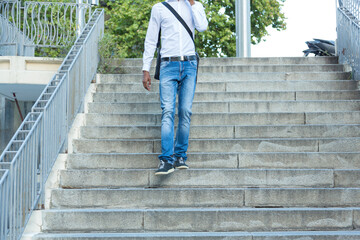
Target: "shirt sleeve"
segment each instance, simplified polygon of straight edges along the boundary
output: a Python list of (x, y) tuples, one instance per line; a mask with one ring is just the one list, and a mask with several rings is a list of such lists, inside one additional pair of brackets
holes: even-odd
[(154, 57), (155, 52), (158, 39), (158, 36), (160, 28), (160, 14), (159, 10), (158, 5), (154, 5), (153, 9), (152, 7), (151, 15), (148, 27), (144, 45), (143, 62), (143, 71), (150, 71), (152, 61)]
[(203, 32), (203, 31), (207, 30), (208, 24), (208, 20), (207, 22), (205, 11), (203, 6), (200, 2), (196, 1), (195, 0), (195, 4), (191, 6), (191, 7), (193, 14), (194, 21), (195, 27), (199, 32)]

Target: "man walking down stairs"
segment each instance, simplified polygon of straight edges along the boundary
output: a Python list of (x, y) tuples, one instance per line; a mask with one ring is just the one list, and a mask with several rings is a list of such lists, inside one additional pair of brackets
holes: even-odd
[(333, 57), (308, 58), (247, 58), (202, 59), (193, 106), (188, 161), (191, 166), (187, 171), (178, 170), (167, 176), (154, 176), (161, 148), (160, 136), (161, 112), (157, 82), (152, 82), (152, 92), (147, 92), (139, 81), (142, 64), (141, 59), (128, 59), (123, 62), (125, 74), (99, 75), (93, 86), (95, 90), (84, 114), (85, 122), (77, 139), (72, 142), (73, 150), (67, 156), (65, 169), (58, 173), (58, 186), (50, 192), (49, 207), (42, 211), (41, 233), (32, 238), (39, 240), (51, 239), (64, 240), (87, 239), (155, 239), (178, 240), (182, 239), (221, 240), (295, 240), (314, 239), (319, 240), (360, 239), (360, 104), (356, 81), (350, 79), (350, 73)]

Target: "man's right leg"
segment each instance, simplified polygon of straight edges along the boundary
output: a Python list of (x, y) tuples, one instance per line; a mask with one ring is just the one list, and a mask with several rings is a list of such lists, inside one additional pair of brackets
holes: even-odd
[(162, 154), (159, 156), (160, 164), (159, 168), (155, 175), (167, 174), (173, 171), (173, 167), (174, 160), (173, 156), (174, 152), (174, 123), (175, 113), (176, 97), (178, 85), (179, 69), (179, 64), (176, 62), (162, 62), (160, 72), (160, 83), (159, 88), (162, 113), (161, 130), (161, 148)]

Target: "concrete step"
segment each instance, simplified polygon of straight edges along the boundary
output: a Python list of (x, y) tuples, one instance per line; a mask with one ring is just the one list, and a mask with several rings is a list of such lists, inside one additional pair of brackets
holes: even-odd
[[(226, 139), (249, 138), (317, 138), (336, 137), (341, 138), (356, 137), (360, 137), (360, 125), (279, 125), (238, 126), (202, 126), (192, 125), (190, 131), (190, 138), (195, 139)], [(85, 126), (80, 128), (80, 138), (91, 139), (146, 139), (161, 138), (161, 126)]]
[[(281, 57), (259, 58), (241, 58), (229, 57), (227, 58), (201, 58), (200, 65), (210, 66), (225, 65), (223, 64), (230, 65), (260, 65), (269, 64), (273, 65), (277, 64), (282, 65), (297, 64), (295, 65), (302, 64), (338, 64), (338, 57), (318, 57), (314, 58), (300, 57)], [(139, 58), (127, 58), (125, 59), (114, 60), (110, 63), (116, 66), (143, 66), (143, 60)], [(152, 62), (152, 66), (155, 67), (156, 63), (155, 58)]]
[[(203, 73), (199, 74), (198, 79), (198, 83), (205, 82), (232, 81), (314, 81), (325, 80), (329, 81), (334, 80), (351, 80), (351, 73), (349, 72), (282, 72), (278, 73), (272, 72), (263, 73), (259, 72), (248, 72), (244, 73), (228, 72), (226, 73)], [(142, 73), (135, 74), (98, 74), (96, 82), (99, 83), (137, 83), (141, 82), (143, 77)], [(154, 84), (157, 80), (153, 80), (153, 75), (151, 75)]]
[(356, 207), (360, 206), (360, 188), (258, 188), (254, 189), (250, 188), (237, 189), (233, 188), (181, 188), (160, 188), (152, 189), (134, 188), (114, 189), (110, 190), (106, 189), (56, 189), (51, 192), (51, 209), (69, 209), (90, 208), (113, 209), (140, 208), (185, 208), (190, 207), (194, 208), (215, 207), (223, 208), (226, 207), (235, 207), (239, 208), (246, 207), (349, 207)]
[(62, 170), (60, 173), (60, 186), (63, 188), (77, 189), (90, 188), (101, 188), (112, 189), (131, 187), (151, 188), (156, 187), (176, 187), (197, 188), (201, 187), (210, 188), (234, 188), (253, 187), (257, 188), (261, 187), (268, 188), (282, 187), (291, 188), (299, 188), (308, 187), (315, 188), (352, 187), (356, 183), (349, 182), (353, 178), (345, 171), (351, 171), (352, 175), (359, 175), (360, 170), (341, 170), (319, 169), (269, 169), (265, 170), (261, 169), (222, 169), (200, 169), (178, 170), (171, 174), (159, 177), (155, 175), (155, 169), (147, 169), (95, 170)]
[(42, 227), (44, 232), (102, 232), (106, 231), (117, 232), (129, 232), (158, 231), (183, 232), (190, 231), (194, 232), (237, 231), (278, 231), (285, 230), (289, 231), (334, 230), (352, 230), (359, 227), (359, 209), (355, 208), (299, 208), (277, 209), (242, 209), (230, 208), (218, 209), (220, 208), (198, 209), (192, 208), (188, 209), (136, 209), (114, 210), (115, 209), (103, 210), (86, 209), (80, 210), (44, 210), (43, 215), (44, 223)]
[[(198, 68), (199, 73), (208, 73), (231, 72), (341, 72), (346, 71), (345, 65), (337, 64), (302, 64), (294, 65), (296, 64), (281, 65), (277, 64), (253, 65), (243, 65), (239, 64), (233, 65), (212, 65), (212, 66), (200, 64), (199, 69)], [(122, 73), (129, 74), (142, 73), (142, 66), (124, 66), (120, 68)], [(151, 76), (155, 71), (155, 67), (151, 67), (150, 72)]]
[[(320, 100), (318, 101), (246, 101), (212, 102), (193, 102), (192, 109), (193, 113), (247, 113), (276, 112), (320, 112), (343, 111), (360, 111), (360, 100)], [(125, 113), (161, 113), (160, 103), (149, 103), (145, 102), (143, 103), (88, 103), (88, 113), (110, 113), (114, 114)]]
[(92, 208), (113, 209), (140, 208), (166, 208), (201, 207), (243, 207), (245, 189), (224, 189), (214, 188), (210, 189), (204, 188), (197, 189), (191, 188), (159, 189), (125, 188), (127, 189), (114, 189), (110, 190), (106, 189), (59, 189), (51, 191), (51, 209)]
[[(188, 152), (216, 152), (220, 153), (233, 152), (357, 152), (360, 148), (360, 138), (310, 138), (296, 139), (292, 138), (288, 139), (280, 139), (272, 138), (270, 139), (190, 139), (189, 144)], [(161, 149), (161, 143), (160, 139), (153, 139), (149, 140), (139, 139), (126, 140), (110, 139), (92, 140), (94, 139), (75, 139), (73, 142), (74, 153), (158, 153)]]
[[(199, 92), (195, 94), (194, 101), (206, 101), (204, 102), (213, 101), (231, 101), (268, 100), (272, 101), (277, 100), (351, 100), (360, 99), (360, 91), (355, 91), (346, 90), (344, 91), (318, 91), (282, 92), (207, 92)], [(96, 102), (128, 103), (147, 102), (159, 102), (160, 98), (159, 93), (93, 93), (93, 101)]]
[[(133, 154), (122, 153), (124, 154), (115, 153), (111, 154), (72, 154), (68, 155), (67, 164), (68, 169), (147, 169), (151, 168), (154, 169), (159, 165), (158, 157), (161, 153), (151, 153), (145, 154), (141, 153)], [(189, 153), (188, 156), (190, 167), (199, 168), (238, 168), (238, 153)]]
[[(360, 169), (360, 152), (346, 153), (338, 152), (334, 153), (328, 152), (323, 153), (315, 152), (309, 153), (292, 152), (288, 153), (284, 152), (267, 153), (208, 153), (204, 152), (202, 153), (189, 153), (187, 162), (190, 168), (236, 168), (259, 169), (281, 169), (285, 168), (304, 169)], [(67, 169), (153, 169), (157, 168), (159, 162), (158, 157), (161, 153), (150, 153), (146, 154), (142, 153), (132, 154), (122, 153), (124, 154), (117, 153), (105, 154), (69, 154), (67, 160)]]
[[(341, 111), (339, 112), (298, 113), (229, 113), (225, 114), (221, 113), (195, 113), (192, 115), (191, 124), (196, 125), (208, 126), (215, 125), (241, 125), (245, 126), (254, 125), (276, 125), (299, 124), (360, 124), (360, 111), (349, 111), (345, 112)], [(161, 125), (161, 114), (135, 114), (137, 113), (129, 114), (99, 114), (91, 113), (89, 114), (85, 114), (86, 125), (95, 125), (99, 126), (104, 125), (118, 125), (116, 126), (124, 125), (143, 126), (141, 125), (152, 126)], [(177, 122), (177, 117), (175, 117), (175, 121)]]
[(284, 152), (282, 153), (239, 153), (239, 168), (258, 168), (262, 169), (273, 168), (309, 168), (338, 169), (360, 169), (360, 152), (338, 152), (298, 153), (288, 153)]
[[(238, 82), (230, 81), (226, 82), (221, 80), (216, 82), (198, 82), (196, 88), (196, 92), (257, 92), (292, 91), (324, 91), (347, 90), (357, 90), (358, 86), (358, 82), (351, 80), (339, 80), (329, 81), (330, 80), (319, 81), (249, 81)], [(151, 92), (145, 91), (140, 78), (137, 83), (117, 84), (112, 83), (108, 84), (96, 84), (96, 92), (99, 93), (144, 93), (159, 92), (159, 82), (153, 82), (151, 86)]]
[(131, 233), (95, 233), (51, 234), (41, 234), (36, 236), (34, 240), (69, 240), (90, 239), (94, 240), (109, 239), (113, 240), (118, 239), (127, 239), (131, 240), (150, 239), (173, 240), (195, 239), (198, 240), (305, 240), (358, 240), (360, 237), (360, 231), (352, 231), (317, 231), (275, 232), (176, 232), (172, 233), (166, 232)]

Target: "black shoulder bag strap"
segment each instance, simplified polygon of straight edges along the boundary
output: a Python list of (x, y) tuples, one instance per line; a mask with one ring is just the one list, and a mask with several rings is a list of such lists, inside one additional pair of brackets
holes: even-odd
[(161, 59), (160, 48), (161, 32), (161, 28), (160, 28), (158, 37), (157, 48), (157, 54), (156, 65), (154, 78), (158, 80), (160, 79), (160, 69)]
[[(196, 51), (196, 47), (192, 31), (190, 29), (186, 23), (183, 19), (176, 11), (171, 5), (166, 2), (162, 2), (163, 5), (169, 9), (180, 22), (182, 24), (189, 34), (194, 44), (195, 48), (195, 53), (197, 60), (197, 70), (198, 72), (199, 63), (200, 59), (198, 53)], [(196, 79), (197, 81), (197, 76)]]

